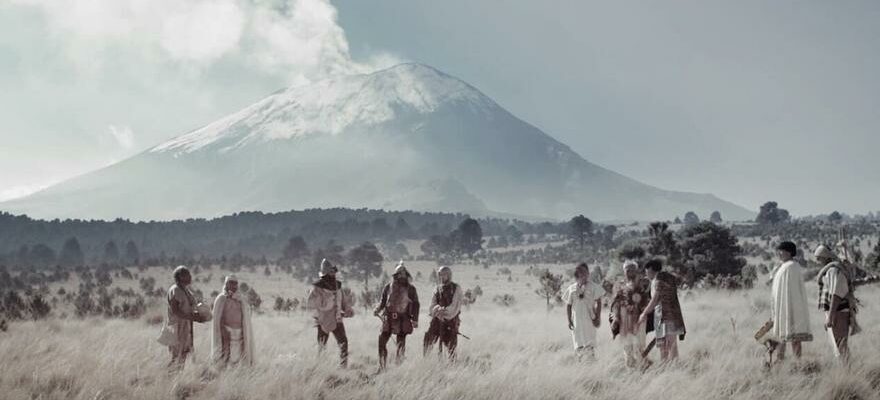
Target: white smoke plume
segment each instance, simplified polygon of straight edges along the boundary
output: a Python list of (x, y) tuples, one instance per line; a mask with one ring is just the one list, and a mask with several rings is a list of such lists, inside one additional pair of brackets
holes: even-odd
[(365, 63), (352, 60), (344, 30), (338, 25), (336, 8), (327, 0), (58, 0), (11, 0), (14, 5), (38, 7), (45, 16), (50, 33), (68, 47), (74, 59), (90, 68), (100, 68), (103, 47), (115, 44), (138, 48), (145, 54), (157, 54), (161, 62), (179, 63), (186, 68), (201, 69), (227, 56), (242, 57), (250, 65), (265, 72), (285, 77), (291, 84), (304, 83), (330, 75), (368, 72), (397, 62), (396, 57), (381, 53)]
[(120, 148), (127, 151), (133, 149), (135, 145), (134, 134), (131, 128), (127, 126), (121, 126), (111, 125), (107, 127), (110, 134), (116, 142)]

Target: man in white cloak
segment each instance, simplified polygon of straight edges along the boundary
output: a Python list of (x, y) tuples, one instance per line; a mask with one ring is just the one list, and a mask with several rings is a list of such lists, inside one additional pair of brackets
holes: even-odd
[(589, 361), (595, 359), (596, 335), (596, 328), (600, 325), (599, 317), (601, 312), (602, 298), (606, 291), (600, 286), (590, 280), (590, 272), (586, 263), (580, 263), (575, 270), (576, 282), (569, 286), (562, 294), (562, 299), (565, 304), (568, 323), (568, 327), (571, 331), (572, 339), (576, 354), (581, 360), (585, 355)]
[(212, 338), (212, 352), (214, 361), (225, 365), (254, 365), (254, 339), (251, 318), (251, 312), (247, 300), (242, 298), (238, 290), (238, 280), (234, 275), (230, 275), (225, 278), (223, 291), (217, 297), (214, 303), (213, 312), (214, 318)]
[(771, 333), (776, 339), (782, 341), (782, 345), (778, 350), (778, 360), (782, 361), (785, 356), (786, 343), (790, 343), (796, 358), (800, 358), (802, 353), (802, 341), (812, 341), (806, 293), (802, 267), (794, 258), (798, 252), (794, 242), (784, 241), (777, 248), (777, 254), (783, 263), (774, 272), (772, 279), (772, 315), (773, 327)]

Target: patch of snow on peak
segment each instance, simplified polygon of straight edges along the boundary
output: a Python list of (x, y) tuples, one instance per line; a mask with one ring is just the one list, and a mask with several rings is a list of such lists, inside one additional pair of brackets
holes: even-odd
[(497, 106), (493, 101), (466, 83), (422, 64), (401, 64), (396, 66), (369, 74), (343, 76), (320, 81), (309, 85), (294, 87), (276, 93), (246, 108), (190, 133), (173, 139), (153, 148), (151, 152), (166, 152), (185, 153), (195, 151), (222, 140), (220, 151), (224, 152), (254, 142), (300, 137), (311, 134), (338, 134), (354, 124), (373, 125), (394, 119), (398, 110), (407, 110), (419, 113), (430, 113), (445, 103), (465, 102), (478, 111), (486, 112)]

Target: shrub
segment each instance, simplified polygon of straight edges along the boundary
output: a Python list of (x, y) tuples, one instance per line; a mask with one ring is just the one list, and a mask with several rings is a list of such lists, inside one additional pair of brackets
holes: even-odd
[(512, 306), (517, 302), (514, 296), (510, 294), (502, 294), (500, 295), (496, 295), (493, 299), (494, 303), (504, 307), (510, 307)]

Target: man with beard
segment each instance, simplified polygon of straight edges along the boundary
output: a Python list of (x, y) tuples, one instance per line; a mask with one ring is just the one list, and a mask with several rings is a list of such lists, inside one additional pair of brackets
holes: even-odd
[(223, 291), (216, 298), (213, 309), (214, 318), (212, 338), (212, 353), (215, 361), (225, 366), (231, 364), (254, 365), (254, 340), (251, 319), (251, 312), (248, 302), (242, 298), (238, 290), (239, 281), (235, 275), (230, 275), (225, 278)]
[(452, 281), (452, 273), (450, 267), (443, 266), (438, 269), (437, 275), (440, 282), (434, 292), (429, 310), (429, 314), (432, 318), (427, 332), (424, 337), (424, 352), (425, 356), (439, 339), (441, 352), (444, 345), (448, 351), (449, 359), (454, 359), (457, 342), (458, 331), (460, 322), (459, 316), (463, 298), (463, 294), (460, 286)]
[(338, 344), (340, 351), (340, 366), (346, 366), (348, 357), (348, 343), (343, 318), (349, 318), (353, 316), (352, 302), (342, 289), (342, 284), (336, 278), (337, 268), (324, 258), (320, 267), (319, 280), (313, 283), (313, 287), (309, 294), (307, 306), (313, 310), (317, 328), (317, 338), (320, 350), (323, 351), (329, 338), (329, 334), (333, 334)]
[(392, 276), (392, 282), (384, 286), (379, 304), (374, 311), (374, 315), (381, 316), (383, 321), (381, 332), (378, 339), (378, 345), (380, 365), (380, 369), (385, 369), (387, 358), (387, 343), (393, 333), (396, 337), (397, 350), (396, 355), (396, 361), (399, 365), (404, 357), (406, 336), (412, 333), (418, 325), (419, 304), (416, 289), (411, 283), (412, 278), (401, 260)]

